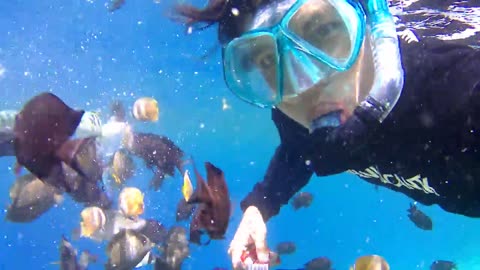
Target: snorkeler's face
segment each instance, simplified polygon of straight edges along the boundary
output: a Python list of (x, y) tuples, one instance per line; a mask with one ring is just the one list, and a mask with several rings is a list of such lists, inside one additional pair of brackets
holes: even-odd
[(295, 97), (285, 98), (277, 107), (284, 113), (303, 126), (311, 130), (313, 121), (318, 118), (332, 112), (339, 111), (341, 123), (343, 123), (350, 117), (358, 103), (366, 97), (371, 88), (373, 81), (374, 69), (370, 46), (367, 39), (365, 39), (358, 58), (354, 65), (349, 70), (342, 72), (338, 72), (321, 81), (306, 91)]
[[(313, 0), (303, 1), (285, 0), (257, 12), (242, 36), (227, 44), (224, 57), (224, 67), (227, 82), (232, 91), (248, 102), (261, 106), (275, 106), (304, 126), (310, 129), (314, 127), (336, 125), (345, 121), (366, 94), (365, 89), (370, 89), (365, 82), (372, 81), (373, 68), (368, 41), (364, 39), (364, 20), (357, 8), (344, 1), (330, 0)], [(325, 114), (330, 114), (326, 122), (323, 117), (313, 125), (312, 121)], [(334, 117), (330, 113), (334, 112)]]

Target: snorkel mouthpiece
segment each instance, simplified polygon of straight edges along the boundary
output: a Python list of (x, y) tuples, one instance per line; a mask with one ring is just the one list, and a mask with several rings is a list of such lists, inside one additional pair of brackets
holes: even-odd
[(387, 0), (368, 0), (368, 17), (371, 35), (370, 36), (375, 71), (375, 75), (372, 88), (368, 96), (359, 106), (371, 113), (373, 117), (381, 123), (389, 114), (399, 99), (403, 87), (404, 79), (404, 72), (401, 63), (398, 38), (394, 21), (392, 16), (389, 11)]

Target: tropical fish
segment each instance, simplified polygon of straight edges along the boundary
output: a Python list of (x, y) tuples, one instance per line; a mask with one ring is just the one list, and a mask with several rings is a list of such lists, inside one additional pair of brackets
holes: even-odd
[(296, 246), (294, 242), (288, 241), (290, 242), (283, 242), (279, 243), (276, 247), (276, 251), (279, 255), (288, 254), (293, 254), (296, 250)]
[(313, 200), (313, 196), (311, 193), (307, 192), (300, 192), (292, 199), (291, 204), (295, 210), (297, 210), (303, 207), (307, 208), (308, 207), (310, 206)]
[[(174, 176), (176, 167), (181, 172), (183, 172), (183, 163), (182, 159), (184, 156), (184, 152), (169, 139), (165, 137), (150, 133), (140, 133), (132, 132), (126, 139), (124, 144), (127, 150), (128, 150), (133, 154), (143, 159), (147, 167), (153, 171), (155, 178), (161, 182), (165, 177), (167, 175)], [(155, 187), (161, 185), (151, 185)]]
[(189, 246), (189, 242), (187, 238), (187, 233), (184, 227), (177, 226), (173, 226), (168, 233), (167, 239), (162, 247), (162, 256), (156, 260), (154, 269), (159, 270), (180, 270), (182, 265), (184, 261), (190, 254)]
[(118, 201), (119, 206), (119, 210), (127, 217), (132, 218), (136, 218), (144, 213), (144, 195), (138, 188), (132, 187), (124, 187), (120, 193)]
[(390, 270), (390, 266), (389, 265), (383, 257), (376, 255), (367, 255), (365, 256), (359, 257), (355, 262), (354, 266), (350, 267), (350, 270)]
[(231, 203), (228, 190), (224, 176), (223, 171), (206, 161), (205, 166), (207, 173), (207, 184), (205, 181), (195, 168), (196, 179), (197, 181), (196, 189), (188, 201), (189, 204), (198, 204), (197, 208), (190, 224), (190, 240), (192, 243), (201, 244), (201, 236), (205, 231), (211, 239), (223, 239), (228, 226), (231, 210)]
[[(61, 99), (50, 93), (43, 93), (34, 97), (24, 105), (23, 109), (16, 115), (14, 130), (14, 148), (18, 163), (27, 169), (38, 178), (49, 183), (58, 188), (65, 187), (63, 170), (61, 165), (62, 161), (88, 180), (90, 176), (80, 167), (76, 158), (77, 153), (90, 138), (86, 138), (73, 140), (70, 139), (78, 126), (84, 113), (84, 110), (75, 110), (66, 105)], [(98, 179), (92, 179), (93, 182)]]
[(49, 210), (54, 204), (59, 204), (63, 201), (63, 197), (58, 189), (44, 182), (37, 178), (32, 174), (29, 174), (18, 178), (10, 188), (10, 197), (12, 201), (7, 210), (6, 219), (13, 222), (29, 222), (34, 220)]
[(119, 9), (125, 4), (125, 0), (111, 0), (111, 2), (108, 9), (111, 12), (113, 12)]
[(134, 118), (140, 121), (147, 121), (154, 122), (158, 121), (159, 115), (159, 110), (158, 103), (155, 99), (147, 97), (143, 97), (136, 100), (133, 106), (133, 111), (132, 111)]
[(104, 211), (98, 207), (87, 207), (81, 211), (80, 234), (81, 237), (85, 237), (89, 238), (93, 236), (97, 231), (104, 229), (107, 221)]
[(409, 212), (408, 216), (411, 221), (419, 228), (425, 230), (432, 230), (433, 228), (433, 223), (431, 219), (431, 218), (421, 211), (417, 209), (416, 205), (411, 203), (410, 207), (407, 211)]
[(430, 267), (430, 270), (453, 270), (457, 269), (457, 267), (455, 263), (450, 261), (440, 260), (435, 260)]
[(126, 150), (120, 149), (115, 152), (113, 156), (110, 168), (112, 177), (117, 185), (121, 185), (133, 176), (135, 172), (135, 164), (131, 156), (127, 152)]
[(139, 232), (132, 230), (121, 230), (119, 233), (115, 234), (108, 244), (107, 249), (108, 261), (105, 266), (105, 270), (122, 269), (132, 269), (139, 265), (143, 261), (146, 256), (151, 256), (150, 253), (154, 245), (147, 237)]

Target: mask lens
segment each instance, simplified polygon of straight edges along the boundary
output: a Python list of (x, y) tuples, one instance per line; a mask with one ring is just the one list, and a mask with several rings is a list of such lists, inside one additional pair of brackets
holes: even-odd
[(345, 67), (349, 62), (353, 56), (355, 49), (355, 42), (357, 38), (357, 30), (359, 23), (359, 18), (354, 7), (349, 4), (345, 1), (325, 0), (312, 0), (306, 2), (298, 9), (293, 14), (287, 25), (287, 31), (298, 39), (306, 43), (306, 49), (312, 53), (320, 56), (333, 65), (341, 67)]
[(241, 98), (255, 104), (262, 106), (269, 106), (274, 105), (279, 101), (281, 96), (278, 90), (279, 73), (278, 69), (279, 65), (279, 57), (277, 51), (277, 44), (273, 35), (269, 33), (255, 33), (232, 41), (227, 46), (224, 53), (224, 69), (226, 82), (231, 90)]

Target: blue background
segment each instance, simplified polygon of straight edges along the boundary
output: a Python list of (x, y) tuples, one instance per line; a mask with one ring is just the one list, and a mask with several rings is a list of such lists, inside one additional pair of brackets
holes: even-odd
[[(253, 107), (236, 99), (225, 86), (220, 63), (220, 49), (204, 61), (199, 58), (216, 44), (216, 27), (187, 36), (184, 27), (165, 18), (171, 3), (163, 1), (157, 4), (152, 1), (128, 1), (119, 11), (108, 13), (104, 1), (74, 0), (70, 1), (50, 0), (36, 1), (2, 0), (0, 4), (0, 63), (6, 70), (0, 81), (0, 109), (20, 109), (22, 104), (34, 95), (44, 91), (52, 91), (73, 107), (101, 111), (105, 120), (108, 115), (108, 107), (113, 98), (118, 98), (131, 106), (137, 97), (150, 96), (158, 100), (161, 113), (160, 120), (153, 124), (135, 123), (135, 129), (168, 136), (198, 161), (211, 161), (225, 172), (235, 208), (225, 241), (214, 241), (207, 247), (191, 246), (191, 257), (185, 261), (183, 269), (212, 269), (216, 267), (231, 268), (226, 250), (241, 217), (239, 202), (263, 176), (279, 139), (269, 111)], [(268, 242), (272, 248), (281, 241), (296, 241), (297, 253), (282, 257), (282, 268), (297, 268), (316, 256), (328, 256), (333, 262), (336, 269), (348, 269), (358, 256), (375, 253), (385, 257), (393, 269), (428, 269), (433, 259), (455, 260), (461, 269), (480, 269), (478, 250), (480, 220), (446, 213), (436, 206), (420, 208), (434, 219), (434, 231), (426, 232), (418, 229), (408, 220), (406, 210), (411, 201), (403, 195), (381, 188), (377, 191), (369, 184), (350, 174), (343, 174), (324, 178), (314, 177), (304, 190), (315, 194), (312, 207), (295, 212), (290, 205), (283, 207), (280, 214), (268, 223)], [(51, 210), (34, 222), (25, 224), (17, 224), (4, 221), (5, 211), (0, 214), (0, 269), (58, 269), (52, 262), (58, 261), (58, 243), (63, 233), (70, 238), (73, 229), (78, 227), (80, 207), (67, 198), (63, 204)], [(168, 226), (174, 225), (175, 214), (172, 210), (180, 197), (181, 178), (177, 176), (166, 181), (160, 192), (146, 191), (146, 217), (158, 219)], [(8, 191), (15, 178), (12, 169), (15, 158), (0, 158), (0, 203), (5, 210), (9, 203)], [(101, 257), (100, 262), (92, 265), (89, 269), (103, 269), (106, 247), (82, 238), (72, 243), (81, 250), (87, 249)], [(131, 181), (130, 185), (146, 188), (151, 175), (144, 172)], [(222, 98), (227, 100), (232, 109), (222, 110)]]

